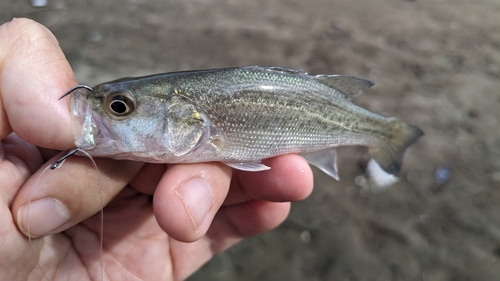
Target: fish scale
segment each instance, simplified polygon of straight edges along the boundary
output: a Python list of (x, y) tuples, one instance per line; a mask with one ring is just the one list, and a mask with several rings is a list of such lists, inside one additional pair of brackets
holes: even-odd
[[(349, 132), (336, 133), (344, 137), (335, 137), (335, 132), (339, 130), (338, 115), (347, 114), (346, 112), (324, 112), (325, 100), (324, 95), (319, 103), (313, 97), (290, 91), (287, 96), (280, 96), (279, 93), (256, 89), (252, 90), (246, 89), (250, 93), (229, 95), (223, 92), (206, 95), (200, 94), (199, 104), (209, 104), (210, 106), (205, 110), (209, 116), (216, 116), (216, 112), (224, 112), (225, 119), (231, 122), (213, 120), (215, 125), (225, 137), (226, 143), (235, 149), (229, 150), (224, 154), (218, 155), (225, 160), (238, 159), (242, 160), (267, 158), (271, 155), (278, 155), (293, 149), (300, 151), (307, 149), (319, 149), (339, 145)], [(246, 110), (254, 112), (255, 116), (247, 116)], [(317, 86), (312, 92), (327, 89), (324, 85), (321, 90)], [(350, 144), (358, 144), (354, 137)], [(284, 79), (283, 83), (297, 79)], [(288, 134), (282, 134), (286, 127)], [(294, 91), (304, 91), (300, 88)], [(243, 121), (250, 119), (251, 123)], [(259, 84), (256, 88), (263, 88)], [(248, 139), (249, 134), (254, 137)], [(203, 94), (203, 90), (197, 92)], [(245, 103), (240, 102), (241, 98)]]

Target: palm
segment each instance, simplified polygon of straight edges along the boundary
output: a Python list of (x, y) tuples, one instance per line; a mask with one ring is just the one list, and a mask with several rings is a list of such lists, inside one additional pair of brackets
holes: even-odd
[[(22, 272), (28, 275), (19, 278), (23, 280), (29, 277), (35, 280), (72, 280), (71, 276), (78, 276), (78, 280), (83, 280), (84, 276), (92, 280), (174, 280), (180, 278), (173, 273), (172, 261), (178, 258), (175, 253), (186, 253), (180, 248), (189, 244), (180, 242), (170, 238), (160, 227), (155, 218), (150, 195), (141, 193), (128, 185), (104, 210), (105, 215), (103, 221), (100, 212), (61, 233), (30, 240), (21, 233), (12, 220), (12, 216), (8, 204), (1, 207), (2, 227), (0, 237), (10, 237), (6, 244), (14, 244), (18, 247), (11, 247), (11, 252), (2, 251), (2, 260), (16, 255), (17, 260), (9, 260), (13, 263), (1, 262), (2, 272), (7, 273), (9, 268), (19, 268), (20, 264), (24, 266)], [(0, 164), (0, 172), (12, 169), (21, 176), (21, 171), (18, 167), (24, 166), (34, 162), (40, 162), (41, 154), (36, 154), (15, 164), (10, 159), (20, 157), (11, 153), (18, 148), (9, 145), (4, 151), (4, 156)], [(9, 187), (11, 191), (7, 199), (11, 201), (15, 191), (21, 187), (18, 180), (16, 186), (10, 185), (9, 178), (5, 177), (2, 181), (2, 191)], [(196, 259), (199, 255), (190, 259), (193, 263), (201, 265), (205, 260)], [(101, 254), (101, 224), (104, 224), (102, 255)], [(171, 246), (175, 247), (177, 251), (171, 252)], [(34, 148), (28, 144), (23, 143), (27, 147)], [(26, 259), (31, 262), (25, 264)]]
[[(2, 275), (8, 277), (10, 268), (25, 275), (16, 277), (21, 280), (28, 279), (28, 276), (34, 280), (70, 280), (75, 276), (82, 280), (86, 277), (93, 280), (174, 280), (175, 276), (172, 267), (172, 261), (176, 256), (171, 256), (170, 243), (184, 244), (170, 238), (159, 226), (155, 218), (149, 194), (143, 194), (128, 186), (105, 208), (104, 222), (99, 213), (89, 218), (61, 233), (30, 240), (20, 232), (14, 222), (10, 209), (12, 201), (28, 175), (23, 173), (23, 167), (36, 166), (41, 164), (41, 156), (35, 147), (21, 141), (12, 134), (0, 146), (1, 156), (0, 171), (11, 171), (10, 175), (6, 173), (0, 174), (0, 186), (5, 198), (1, 207), (1, 222), (0, 237), (9, 237), (5, 243), (10, 247), (4, 247), (1, 256)], [(102, 256), (101, 260), (101, 223), (104, 223)], [(27, 149), (29, 153), (18, 154), (18, 152)]]
[[(105, 279), (116, 280), (173, 280), (177, 279), (172, 269), (172, 262), (176, 257), (170, 254), (170, 244), (173, 240), (160, 228), (155, 218), (151, 201), (148, 195), (142, 194), (130, 187), (126, 187), (104, 210), (103, 253), (102, 257)], [(84, 270), (88, 271), (93, 280), (101, 280), (101, 245), (100, 241), (101, 215), (97, 214), (64, 232), (64, 236), (68, 236), (71, 241), (71, 250), (79, 259)], [(67, 268), (68, 272), (74, 268)]]

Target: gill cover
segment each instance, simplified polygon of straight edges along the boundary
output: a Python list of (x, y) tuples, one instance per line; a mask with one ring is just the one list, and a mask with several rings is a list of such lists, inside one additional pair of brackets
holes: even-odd
[(168, 112), (166, 120), (167, 124), (166, 128), (167, 128), (166, 134), (168, 135), (170, 140), (168, 146), (175, 156), (185, 156), (194, 151), (206, 142), (210, 137), (210, 129), (211, 122), (203, 110), (196, 107), (191, 101), (187, 100), (180, 96), (174, 95), (168, 108)]

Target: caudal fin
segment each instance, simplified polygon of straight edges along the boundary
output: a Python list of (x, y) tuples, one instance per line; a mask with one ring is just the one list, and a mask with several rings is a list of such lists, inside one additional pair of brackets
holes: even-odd
[(403, 156), (407, 148), (417, 140), (425, 133), (417, 127), (398, 120), (394, 120), (390, 138), (379, 147), (370, 149), (370, 152), (375, 161), (377, 161), (384, 170), (396, 176), (399, 172), (401, 167)]

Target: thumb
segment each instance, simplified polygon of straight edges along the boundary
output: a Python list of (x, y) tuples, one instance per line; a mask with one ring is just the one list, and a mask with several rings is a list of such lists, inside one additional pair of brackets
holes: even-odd
[(60, 96), (70, 89), (76, 82), (70, 66), (58, 44), (57, 40), (49, 30), (40, 24), (28, 19), (15, 19), (0, 26), (0, 139), (3, 139), (14, 130), (23, 140), (42, 147), (57, 149), (67, 149), (74, 146), (74, 138), (72, 132), (69, 100), (58, 100)]

